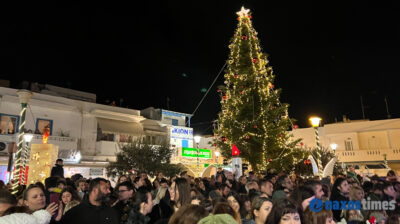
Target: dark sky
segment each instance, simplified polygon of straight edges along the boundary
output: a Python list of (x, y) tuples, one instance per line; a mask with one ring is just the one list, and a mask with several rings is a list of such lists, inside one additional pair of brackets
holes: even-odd
[[(228, 46), (237, 24), (236, 13), (242, 5), (252, 10), (253, 24), (258, 33), (264, 52), (268, 54), (276, 76), (275, 86), (282, 89), (281, 101), (291, 104), (289, 114), (298, 121), (299, 127), (308, 127), (308, 116), (315, 113), (323, 118), (324, 124), (342, 120), (342, 114), (353, 120), (362, 119), (360, 96), (364, 97), (365, 117), (372, 120), (387, 118), (384, 99), (386, 95), (391, 116), (398, 118), (400, 112), (398, 80), (400, 59), (399, 52), (399, 7), (392, 1), (383, 2), (348, 1), (344, 4), (336, 3), (319, 5), (302, 1), (293, 5), (284, 2), (276, 4), (271, 1), (148, 1), (142, 4), (138, 1), (131, 5), (44, 5), (9, 7), (0, 7), (0, 79), (10, 79), (14, 88), (19, 81), (24, 80), (61, 86), (97, 94), (99, 104), (123, 98), (122, 106), (137, 109), (143, 109), (150, 106), (167, 109), (167, 96), (170, 100), (168, 109), (191, 114), (204, 94), (200, 89), (209, 87), (228, 57)], [(222, 74), (196, 113), (192, 121), (196, 133), (203, 133), (212, 131), (211, 121), (215, 119), (220, 108), (217, 86), (224, 82)]]

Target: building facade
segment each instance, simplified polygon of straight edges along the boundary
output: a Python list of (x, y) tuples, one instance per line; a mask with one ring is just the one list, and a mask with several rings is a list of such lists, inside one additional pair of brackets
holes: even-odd
[[(337, 146), (335, 152), (340, 162), (347, 164), (382, 164), (386, 162), (391, 169), (400, 170), (400, 119), (387, 119), (385, 120), (379, 120), (371, 121), (367, 120), (355, 121), (351, 121), (347, 120), (344, 122), (330, 124), (326, 124), (322, 127), (318, 128), (320, 138), (320, 142), (322, 146), (331, 150), (331, 144), (336, 144)], [(316, 148), (316, 143), (314, 129), (312, 128), (298, 128), (298, 129), (291, 131), (295, 139), (301, 138), (303, 147), (306, 148)]]

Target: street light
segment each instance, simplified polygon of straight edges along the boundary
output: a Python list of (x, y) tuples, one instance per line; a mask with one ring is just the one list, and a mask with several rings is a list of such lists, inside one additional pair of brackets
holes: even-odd
[(216, 161), (217, 166), (218, 164), (218, 160), (220, 153), (219, 151), (215, 151)]
[(22, 181), (22, 184), (25, 184), (26, 166), (28, 158), (30, 153), (30, 149), (29, 144), (34, 136), (33, 135), (29, 133), (25, 133), (23, 136), (24, 140), (26, 144), (26, 148), (23, 152), (22, 159), (22, 168), (23, 172), (21, 177)]
[(194, 139), (196, 143), (197, 153), (197, 174), (198, 178), (200, 176), (199, 167), (199, 145), (201, 138), (201, 136), (194, 136)]
[(332, 149), (333, 153), (335, 153), (338, 145), (335, 143), (331, 143), (330, 146)]
[(20, 116), (20, 120), (18, 137), (17, 148), (15, 165), (14, 176), (14, 182), (12, 186), (12, 193), (15, 194), (19, 191), (18, 190), (19, 185), (22, 185), (20, 178), (21, 176), (21, 170), (23, 157), (22, 157), (24, 152), (23, 139), (25, 127), (25, 117), (28, 104), (33, 94), (31, 91), (25, 90), (18, 90), (17, 93), (21, 107)]
[(320, 155), (321, 147), (319, 137), (318, 128), (320, 124), (321, 120), (321, 118), (317, 117), (310, 117), (309, 120), (311, 124), (314, 129), (315, 134), (315, 138), (317, 147), (317, 159), (316, 157), (318, 168), (320, 178), (322, 178), (323, 166), (322, 168), (321, 153)]

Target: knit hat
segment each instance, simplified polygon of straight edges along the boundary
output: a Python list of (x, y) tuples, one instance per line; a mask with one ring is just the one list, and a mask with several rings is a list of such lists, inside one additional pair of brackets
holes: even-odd
[(237, 224), (237, 222), (231, 215), (227, 214), (219, 214), (215, 215), (211, 214), (210, 215), (202, 219), (197, 223), (200, 224)]

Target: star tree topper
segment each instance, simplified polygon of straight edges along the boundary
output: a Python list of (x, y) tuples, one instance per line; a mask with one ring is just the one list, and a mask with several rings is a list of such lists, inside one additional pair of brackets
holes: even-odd
[(248, 14), (250, 10), (249, 9), (245, 9), (242, 5), (241, 11), (238, 11), (237, 14), (239, 17), (248, 17), (249, 15)]

